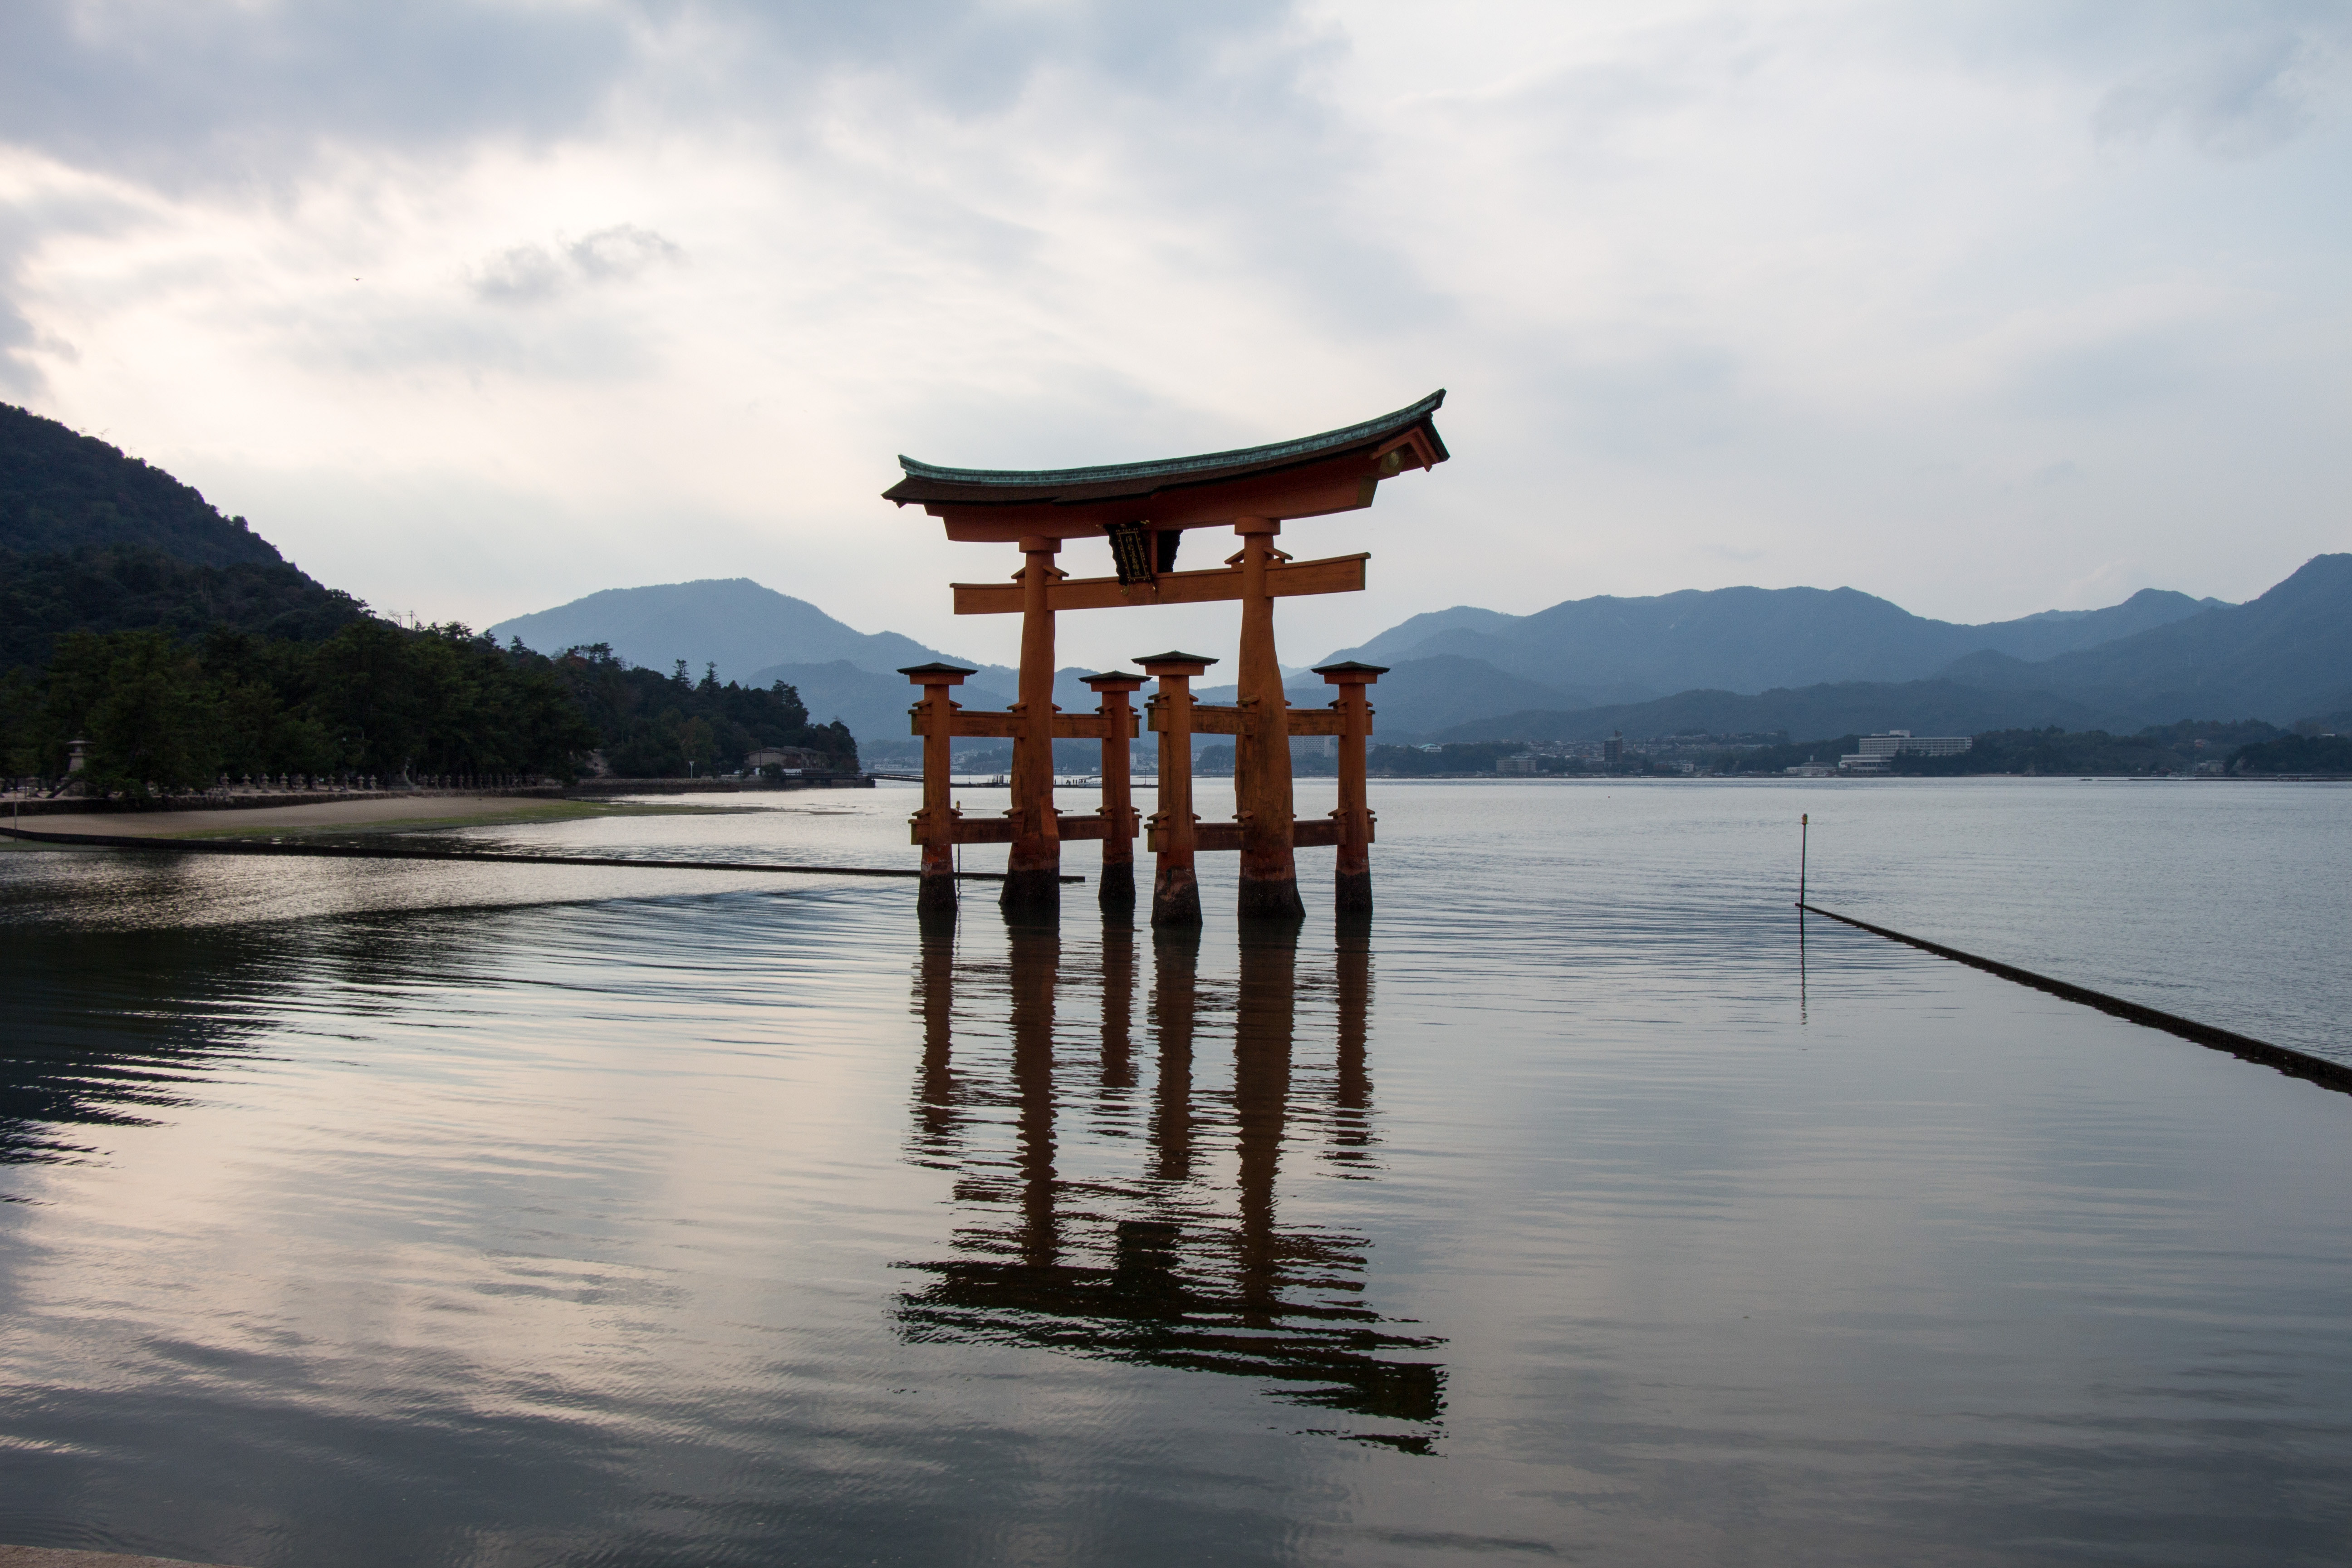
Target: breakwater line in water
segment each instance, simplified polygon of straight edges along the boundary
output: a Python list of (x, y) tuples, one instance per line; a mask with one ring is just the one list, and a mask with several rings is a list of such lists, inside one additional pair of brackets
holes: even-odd
[[(767, 873), (915, 879), (922, 874), (916, 868), (797, 865), (769, 862), (656, 859), (639, 858), (538, 855), (516, 852), (451, 850), (248, 841), (180, 839), (146, 837), (58, 834), (0, 826), (0, 835), (18, 840), (75, 847), (357, 859), (383, 859)], [(1003, 881), (1003, 872), (956, 872), (958, 879)], [(1066, 874), (1058, 879), (1065, 883), (1083, 882), (1084, 877)]]
[(2061, 997), (2185, 1038), (2340, 1092), (2352, 1093), (2352, 1068), (2327, 1059), (2263, 1041), (2088, 988), (1800, 901), (1799, 909)]

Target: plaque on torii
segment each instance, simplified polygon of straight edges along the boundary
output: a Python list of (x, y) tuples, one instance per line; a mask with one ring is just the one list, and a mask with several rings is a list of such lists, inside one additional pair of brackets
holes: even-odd
[[(1132, 905), (1136, 815), (1129, 799), (1128, 747), (1140, 731), (1129, 698), (1149, 676), (1160, 688), (1146, 705), (1160, 742), (1159, 808), (1147, 825), (1155, 863), (1152, 924), (1199, 923), (1196, 853), (1238, 851), (1243, 918), (1299, 918), (1294, 849), (1313, 845), (1338, 848), (1336, 902), (1340, 910), (1370, 910), (1372, 819), (1365, 796), (1365, 752), (1372, 717), (1366, 689), (1383, 669), (1349, 663), (1318, 670), (1338, 692), (1329, 709), (1288, 708), (1273, 632), (1273, 600), (1288, 595), (1361, 591), (1367, 553), (1297, 562), (1273, 545), (1285, 521), (1370, 507), (1381, 481), (1448, 459), (1433, 421), (1443, 390), (1404, 409), (1356, 426), (1270, 446), (1146, 463), (1044, 471), (961, 470), (899, 458), (905, 476), (884, 498), (941, 519), (950, 540), (1016, 545), (1025, 563), (1011, 583), (952, 584), (955, 613), (1022, 615), (1018, 702), (1002, 712), (962, 710), (950, 693), (972, 670), (938, 663), (902, 670), (923, 692), (911, 712), (914, 732), (924, 737), (924, 800), (911, 831), (922, 850), (921, 910), (953, 910), (955, 845), (1001, 842), (1010, 847), (1001, 901), (1011, 911), (1058, 909), (1062, 842), (1095, 838), (1104, 845), (1099, 899), (1107, 909)], [(1226, 708), (1195, 703), (1190, 686), (1216, 658), (1175, 650), (1140, 659), (1145, 676), (1113, 670), (1087, 679), (1103, 700), (1093, 714), (1062, 714), (1052, 702), (1057, 611), (1229, 601), (1242, 604), (1235, 704)], [(951, 742), (967, 736), (1013, 739), (1012, 803), (1002, 819), (965, 818), (950, 801)], [(1326, 734), (1339, 738), (1339, 806), (1327, 822), (1295, 819), (1289, 738)], [(1192, 808), (1192, 734), (1233, 735), (1236, 814), (1231, 822), (1201, 822)], [(1063, 815), (1054, 806), (1054, 739), (1099, 738), (1103, 747), (1101, 809), (1094, 816)], [(1219, 568), (1177, 571), (1178, 549), (1185, 531), (1231, 527), (1243, 547)], [(1066, 541), (1098, 538), (1110, 542), (1115, 576), (1075, 579), (1053, 564)]]

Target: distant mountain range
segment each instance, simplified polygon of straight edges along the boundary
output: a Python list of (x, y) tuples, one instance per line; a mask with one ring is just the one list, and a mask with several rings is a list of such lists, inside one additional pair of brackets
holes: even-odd
[[(2352, 707), (2352, 556), (2321, 556), (2261, 598), (2243, 605), (2147, 589), (2114, 606), (1969, 626), (1925, 619), (1854, 589), (1730, 589), (1575, 600), (1522, 617), (1467, 606), (1420, 616), (1329, 657), (1389, 665), (1373, 695), (1383, 742), (1602, 739), (1609, 734), (1785, 733), (1797, 740), (1896, 728), (1958, 733), (2021, 727), (2133, 729), (2185, 719), (2263, 719), (2278, 724)], [(723, 676), (793, 684), (818, 719), (842, 718), (868, 751), (907, 749), (909, 690), (898, 668), (936, 658), (969, 663), (893, 633), (860, 633), (802, 601), (736, 578), (607, 592), (490, 628), (546, 652), (600, 640), (634, 663), (716, 662)], [(964, 689), (975, 705), (1011, 701), (1016, 673), (983, 666)], [(1076, 669), (1057, 671), (1056, 701), (1068, 710), (1094, 705)], [(1327, 701), (1321, 682), (1304, 675), (1288, 682), (1294, 705)]]
[[(555, 608), (500, 622), (488, 629), (501, 643), (512, 637), (544, 654), (602, 642), (631, 663), (665, 669), (682, 658), (693, 673), (715, 663), (721, 677), (763, 686), (779, 679), (795, 688), (815, 720), (845, 721), (864, 750), (896, 750), (911, 743), (907, 711), (914, 695), (900, 668), (939, 659), (976, 668), (961, 689), (968, 706), (997, 706), (1015, 700), (1018, 671), (944, 653), (896, 633), (861, 633), (808, 603), (742, 578), (602, 591)], [(1460, 722), (1465, 715), (1559, 703), (1561, 689), (1506, 675), (1481, 660), (1441, 656), (1412, 661), (1384, 680), (1378, 692), (1387, 724), (1416, 732)], [(1087, 672), (1074, 667), (1056, 671), (1055, 701), (1067, 710), (1091, 710), (1097, 700), (1080, 679)], [(1309, 674), (1288, 682), (1293, 704), (1328, 702), (1328, 688)], [(1199, 689), (1202, 701), (1232, 701), (1233, 689), (1211, 685)]]
[(1700, 689), (1634, 704), (1527, 708), (1430, 731), (1433, 741), (1597, 740), (1615, 731), (1640, 737), (1702, 731), (1716, 734), (1785, 731), (1793, 741), (1904, 727), (1921, 733), (1974, 733), (1991, 729), (2059, 726), (2125, 732), (2187, 719), (2259, 719), (2282, 725), (2352, 710), (2352, 554), (2317, 556), (2262, 596), (2242, 605), (2216, 605), (2141, 631), (2033, 662), (1986, 648), (1955, 659), (1931, 679), (1905, 682), (1818, 682), (1757, 692)]
[(1568, 601), (1522, 617), (1465, 606), (1415, 616), (1358, 647), (1330, 655), (1394, 667), (1443, 656), (1476, 660), (1507, 675), (1557, 688), (1570, 707), (1633, 702), (1696, 688), (1758, 693), (1777, 687), (1842, 681), (1905, 681), (1934, 675), (1961, 657), (1988, 650), (2019, 660), (2042, 660), (2193, 616), (2222, 602), (2150, 588), (2104, 610), (2049, 613), (1974, 626), (1926, 619), (1855, 589), (1737, 587), (1635, 598), (1606, 596)]
[(840, 662), (877, 673), (939, 659), (968, 664), (894, 632), (860, 633), (812, 605), (742, 577), (604, 590), (554, 608), (503, 621), (487, 629), (501, 643), (516, 637), (534, 650), (553, 655), (569, 647), (607, 643), (615, 655), (633, 664), (665, 669), (682, 658), (698, 678), (706, 664), (716, 664), (721, 680), (768, 682), (767, 667), (823, 665)]
[(861, 633), (810, 604), (742, 577), (606, 590), (554, 608), (503, 621), (487, 629), (499, 642), (518, 637), (527, 647), (547, 654), (602, 642), (631, 664), (666, 669), (683, 658), (693, 674), (715, 664), (720, 679), (763, 687), (779, 680), (794, 687), (814, 721), (846, 722), (864, 748), (895, 749), (909, 740), (907, 711), (914, 694), (900, 668), (940, 660), (976, 668), (965, 689), (978, 695), (977, 706), (1002, 705), (1014, 700), (1018, 672), (941, 652), (894, 632)]
[(1955, 680), (1994, 690), (2040, 689), (2066, 696), (2126, 722), (2160, 723), (2189, 715), (2265, 718), (2275, 723), (2352, 708), (2352, 553), (2317, 556), (2254, 601), (2205, 612), (2152, 630), (2031, 663), (1989, 651), (1958, 659), (1946, 672)]
[[(1893, 728), (1949, 732), (2053, 725), (2126, 731), (2185, 720), (2341, 721), (2352, 713), (2352, 554), (2321, 555), (2244, 605), (2147, 589), (2114, 606), (1969, 626), (1928, 620), (1853, 588), (1729, 589), (1568, 601), (1526, 616), (1466, 606), (1417, 616), (1335, 655), (1390, 666), (1373, 694), (1382, 742), (1559, 740), (1784, 731), (1796, 742)], [(224, 625), (274, 637), (320, 638), (366, 609), (303, 574), (264, 539), (162, 470), (28, 411), (0, 404), (0, 669), (42, 664), (64, 632), (159, 626), (190, 637)], [(816, 720), (843, 719), (868, 749), (904, 751), (910, 691), (898, 668), (934, 659), (973, 664), (892, 631), (859, 632), (809, 603), (739, 578), (611, 590), (488, 628), (546, 653), (598, 642), (650, 668), (717, 664), (724, 679), (793, 684)], [(1016, 675), (1007, 667), (979, 665), (963, 691), (975, 706), (1012, 701)], [(1055, 700), (1067, 710), (1094, 705), (1074, 668), (1056, 672)], [(1322, 705), (1328, 692), (1313, 676), (1287, 682), (1293, 703)]]

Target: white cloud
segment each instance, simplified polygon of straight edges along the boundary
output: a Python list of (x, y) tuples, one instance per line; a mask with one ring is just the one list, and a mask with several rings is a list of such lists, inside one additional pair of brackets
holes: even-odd
[(469, 285), (478, 299), (496, 305), (531, 305), (553, 300), (579, 283), (592, 286), (633, 280), (657, 265), (683, 260), (683, 248), (655, 231), (630, 224), (614, 225), (553, 247), (532, 242), (499, 250), (469, 271)]
[(657, 264), (683, 259), (682, 248), (655, 231), (624, 223), (598, 230), (566, 247), (566, 257), (585, 277), (598, 281), (633, 279)]
[(498, 303), (530, 303), (552, 298), (566, 281), (565, 269), (553, 255), (539, 245), (511, 247), (491, 258), (478, 269), (473, 281), (474, 292), (484, 300)]

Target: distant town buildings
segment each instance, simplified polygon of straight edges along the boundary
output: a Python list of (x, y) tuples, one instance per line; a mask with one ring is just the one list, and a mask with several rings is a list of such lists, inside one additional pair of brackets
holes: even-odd
[[(1375, 748), (1371, 762), (1374, 773), (1464, 777), (1475, 773), (1519, 777), (1569, 777), (1582, 774), (1710, 774), (1723, 770), (1731, 756), (1788, 744), (1786, 731), (1717, 735), (1692, 729), (1665, 735), (1628, 738), (1620, 731), (1601, 741), (1515, 739), (1470, 742), (1430, 742)], [(1407, 752), (1416, 752), (1452, 766), (1402, 762)]]
[(1882, 774), (1890, 771), (1890, 759), (1902, 754), (1937, 756), (1963, 754), (1973, 747), (1971, 737), (1918, 737), (1906, 731), (1897, 730), (1859, 738), (1857, 752), (1841, 755), (1839, 771), (1852, 774)]

